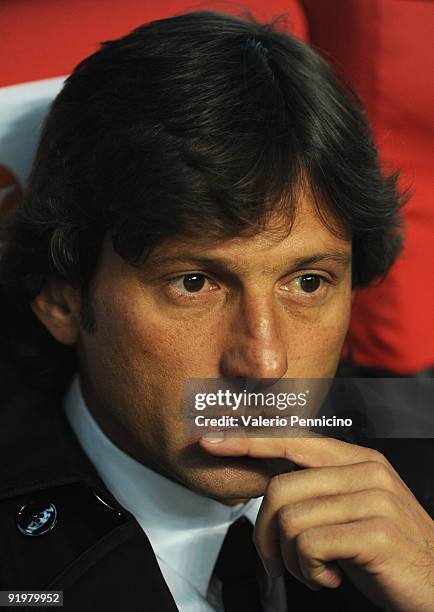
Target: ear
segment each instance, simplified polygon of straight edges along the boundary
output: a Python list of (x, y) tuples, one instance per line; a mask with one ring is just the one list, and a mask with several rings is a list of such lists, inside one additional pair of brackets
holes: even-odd
[(35, 299), (31, 303), (32, 310), (38, 318), (57, 341), (66, 345), (71, 345), (76, 343), (80, 326), (80, 313), (81, 303), (79, 291), (64, 281), (56, 279), (50, 279)]

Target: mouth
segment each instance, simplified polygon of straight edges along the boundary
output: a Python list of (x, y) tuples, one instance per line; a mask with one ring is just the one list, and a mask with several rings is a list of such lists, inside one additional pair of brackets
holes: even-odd
[(247, 472), (254, 472), (269, 477), (282, 473), (292, 471), (294, 464), (286, 459), (276, 458), (258, 458), (247, 456), (217, 456), (207, 453), (197, 441), (186, 446), (182, 453), (182, 458), (186, 465), (191, 468), (196, 468), (207, 469), (211, 471), (228, 470), (241, 470)]

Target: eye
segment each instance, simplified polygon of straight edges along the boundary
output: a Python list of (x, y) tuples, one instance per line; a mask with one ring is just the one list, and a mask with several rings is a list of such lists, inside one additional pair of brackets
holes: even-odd
[(298, 281), (298, 285), (301, 290), (306, 293), (313, 293), (320, 288), (323, 281), (323, 278), (318, 275), (311, 274), (307, 275), (303, 275), (295, 280)]
[(169, 279), (168, 285), (171, 292), (176, 296), (185, 296), (197, 294), (202, 294), (217, 288), (217, 285), (209, 278), (205, 275), (200, 273), (187, 273), (171, 279)]
[(175, 283), (175, 286), (179, 289), (185, 290), (188, 292), (197, 292), (201, 290), (205, 286), (206, 278), (203, 274), (189, 274), (183, 276), (178, 279), (178, 283)]
[(316, 303), (326, 297), (331, 284), (330, 280), (324, 276), (312, 273), (308, 273), (294, 278), (286, 283), (283, 287), (288, 296), (305, 303)]

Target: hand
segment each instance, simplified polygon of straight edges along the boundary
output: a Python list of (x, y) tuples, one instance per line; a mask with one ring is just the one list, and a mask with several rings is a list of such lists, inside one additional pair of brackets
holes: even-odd
[(386, 458), (378, 451), (326, 437), (298, 438), (243, 438), (225, 437), (214, 443), (203, 437), (200, 442), (203, 448), (214, 455), (286, 459), (306, 469), (280, 474), (271, 478), (267, 486), (255, 526), (255, 544), (269, 574), (276, 576), (281, 575), (285, 568), (294, 576), (312, 588), (336, 588), (342, 581), (342, 570), (358, 589), (383, 610), (401, 612), (434, 612), (434, 523)]

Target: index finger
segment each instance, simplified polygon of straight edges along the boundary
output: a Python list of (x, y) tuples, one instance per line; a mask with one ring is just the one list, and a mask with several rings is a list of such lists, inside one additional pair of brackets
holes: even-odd
[(375, 451), (367, 448), (332, 438), (312, 434), (312, 437), (275, 437), (271, 438), (247, 437), (238, 438), (229, 436), (214, 439), (206, 436), (200, 438), (200, 444), (206, 451), (214, 455), (225, 456), (247, 456), (259, 458), (273, 458), (286, 459), (302, 467), (335, 466), (362, 462), (370, 458)]

